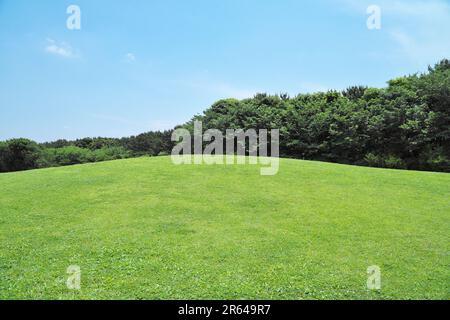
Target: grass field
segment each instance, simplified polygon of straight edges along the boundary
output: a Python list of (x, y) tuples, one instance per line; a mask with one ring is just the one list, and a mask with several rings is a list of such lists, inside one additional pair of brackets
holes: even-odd
[[(258, 166), (174, 166), (168, 157), (134, 159), (0, 175), (0, 299), (241, 299), (450, 299), (450, 174), (387, 170), (283, 159), (277, 176), (260, 176)], [(370, 292), (366, 287), (367, 267), (378, 264), (382, 273), (382, 290)], [(69, 265), (80, 265), (82, 274), (80, 292), (66, 288), (66, 271)]]

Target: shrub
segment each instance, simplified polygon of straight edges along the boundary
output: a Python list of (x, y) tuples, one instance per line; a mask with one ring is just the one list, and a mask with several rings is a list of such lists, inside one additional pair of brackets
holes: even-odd
[(393, 169), (402, 169), (406, 168), (406, 166), (404, 162), (401, 158), (398, 157), (393, 155), (389, 155), (388, 157), (384, 159), (383, 163), (383, 167)]
[(6, 165), (4, 161), (6, 153), (6, 150), (7, 146), (5, 142), (0, 142), (0, 172), (6, 172), (7, 170), (7, 169)]
[(368, 153), (365, 157), (364, 160), (367, 165), (371, 167), (382, 167), (382, 158), (372, 153)]
[(0, 148), (0, 166), (2, 171), (19, 171), (38, 168), (38, 161), (41, 155), (42, 150), (40, 148), (35, 142), (27, 139), (19, 138), (21, 139), (15, 139), (9, 140), (3, 143)]
[(86, 163), (92, 160), (92, 155), (90, 150), (77, 147), (73, 146), (66, 147), (53, 149), (50, 151), (53, 155), (52, 162), (62, 166), (66, 165), (70, 165)]
[(430, 148), (423, 152), (420, 156), (422, 162), (422, 166), (430, 170), (442, 171), (446, 172), (450, 172), (450, 160), (445, 151), (441, 146), (440, 148), (432, 149)]
[(400, 158), (394, 155), (382, 156), (371, 153), (369, 153), (365, 156), (364, 160), (367, 165), (371, 167), (389, 168), (392, 169), (403, 169), (407, 167), (404, 161)]
[(94, 161), (97, 162), (103, 161), (107, 161), (119, 159), (123, 159), (131, 157), (131, 153), (129, 151), (122, 147), (113, 146), (111, 147), (107, 147), (96, 150), (92, 152), (94, 157)]

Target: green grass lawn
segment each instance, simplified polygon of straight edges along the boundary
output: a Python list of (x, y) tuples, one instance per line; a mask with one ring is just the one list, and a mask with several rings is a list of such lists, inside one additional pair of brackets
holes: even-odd
[[(375, 169), (295, 160), (281, 160), (279, 175), (261, 177), (258, 166), (174, 166), (168, 157), (124, 160), (0, 175), (0, 299), (257, 299), (450, 299), (450, 174)], [(378, 264), (382, 272), (382, 291), (369, 291), (366, 286), (367, 267)], [(81, 291), (70, 290), (66, 287), (67, 271), (69, 265), (80, 265), (82, 273)]]

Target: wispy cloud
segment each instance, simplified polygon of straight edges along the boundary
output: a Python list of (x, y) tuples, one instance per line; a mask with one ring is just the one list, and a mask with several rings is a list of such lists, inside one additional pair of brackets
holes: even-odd
[(179, 84), (200, 92), (205, 93), (212, 95), (217, 99), (226, 98), (231, 98), (242, 99), (249, 98), (253, 97), (256, 93), (261, 92), (260, 90), (244, 88), (240, 88), (227, 82), (223, 81), (219, 79), (216, 79), (206, 70), (191, 76), (187, 78), (183, 78), (179, 80)]
[(104, 123), (110, 124), (112, 126), (116, 126), (118, 125), (135, 128), (137, 132), (156, 131), (163, 131), (172, 129), (176, 126), (181, 124), (185, 122), (185, 120), (181, 120), (177, 121), (172, 119), (170, 120), (165, 120), (155, 119), (151, 120), (140, 119), (138, 120), (129, 118), (124, 116), (111, 114), (112, 115), (102, 114), (93, 113), (88, 115), (97, 121)]
[(446, 16), (450, 11), (450, 4), (445, 0), (338, 0), (336, 1), (351, 9), (360, 13), (365, 13), (366, 9), (371, 5), (377, 5), (381, 7), (384, 13), (391, 15), (395, 15), (412, 17), (414, 16), (427, 17)]
[(301, 93), (309, 93), (322, 92), (326, 92), (331, 89), (328, 87), (322, 84), (309, 82), (301, 82), (299, 85), (299, 89)]
[(448, 17), (450, 13), (450, 5), (448, 2), (441, 0), (392, 0), (388, 1), (384, 0), (385, 1), (381, 1), (381, 6), (387, 10), (387, 13), (412, 17), (421, 17), (431, 21), (437, 18)]
[(149, 124), (149, 130), (156, 131), (162, 131), (169, 130), (175, 128), (175, 126), (182, 124), (185, 121), (178, 121), (180, 122), (175, 121), (161, 120), (151, 120)]
[(212, 95), (216, 100), (219, 99), (229, 98), (242, 99), (251, 98), (258, 93), (267, 93), (272, 94), (283, 93), (287, 93), (293, 96), (299, 93), (304, 93), (327, 92), (331, 88), (328, 86), (320, 83), (303, 81), (293, 84), (290, 89), (274, 86), (261, 88), (255, 87), (251, 88), (239, 87), (219, 79), (214, 78), (207, 72), (203, 72), (199, 74), (194, 75), (190, 78), (185, 78), (179, 81), (180, 84), (196, 91), (202, 92), (204, 94)]
[(385, 52), (384, 55), (390, 55), (397, 58), (406, 59), (410, 62), (416, 65), (423, 65), (435, 63), (438, 60), (450, 56), (450, 14), (450, 2), (442, 0), (338, 0), (352, 10), (362, 15), (368, 6), (375, 3), (381, 7), (382, 13), (383, 26), (380, 32), (384, 32), (392, 42), (395, 48), (393, 52)]
[(50, 38), (47, 38), (47, 44), (45, 48), (45, 50), (47, 53), (55, 55), (66, 58), (73, 58), (78, 56), (73, 49), (68, 43), (64, 42), (58, 42)]
[(100, 114), (94, 113), (89, 115), (96, 120), (99, 120), (107, 122), (119, 124), (133, 125), (137, 124), (133, 121), (132, 121), (125, 117), (113, 115)]
[(222, 98), (231, 98), (242, 99), (249, 98), (256, 94), (258, 90), (252, 90), (237, 88), (229, 84), (221, 82), (217, 82), (219, 83), (211, 83), (203, 85), (203, 88), (216, 94)]

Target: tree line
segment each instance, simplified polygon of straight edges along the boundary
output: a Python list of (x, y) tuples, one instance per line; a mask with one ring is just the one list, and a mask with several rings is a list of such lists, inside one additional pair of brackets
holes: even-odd
[(151, 156), (166, 155), (171, 149), (172, 144), (171, 139), (171, 131), (166, 131), (162, 132), (150, 132), (134, 136), (119, 139), (113, 138), (85, 138), (72, 141), (64, 140), (60, 140), (39, 144), (31, 140), (22, 138), (0, 142), (0, 172), (8, 172), (50, 167), (62, 166), (105, 161), (121, 159), (144, 156)]
[[(204, 130), (217, 128), (225, 133), (225, 129), (280, 129), (280, 156), (285, 157), (388, 168), (439, 171), (450, 172), (450, 60), (444, 59), (424, 73), (410, 75), (391, 80), (385, 88), (372, 88), (361, 86), (350, 87), (342, 92), (332, 91), (298, 95), (292, 98), (285, 94), (274, 95), (258, 94), (248, 100), (224, 99), (215, 103), (201, 115), (197, 115), (190, 121), (180, 127), (192, 130), (194, 120), (202, 121)], [(170, 154), (174, 144), (171, 140), (171, 130), (163, 132), (151, 132), (136, 136), (121, 139), (103, 138), (87, 138), (74, 141), (62, 140), (41, 144), (25, 139), (14, 139), (0, 143), (0, 172), (118, 159), (147, 155), (153, 156)]]

